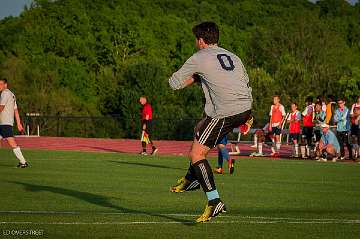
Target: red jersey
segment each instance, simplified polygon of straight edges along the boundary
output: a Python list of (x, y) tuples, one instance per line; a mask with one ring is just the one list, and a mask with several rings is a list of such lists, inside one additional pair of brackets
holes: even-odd
[(142, 120), (146, 120), (146, 116), (148, 115), (148, 120), (152, 120), (152, 108), (150, 104), (147, 103), (143, 106), (141, 118)]
[(300, 129), (301, 119), (301, 113), (299, 111), (295, 111), (290, 114), (288, 120), (290, 120), (289, 132), (292, 134), (298, 134), (302, 131)]
[(276, 127), (280, 126), (281, 122), (282, 122), (283, 118), (286, 114), (285, 111), (284, 106), (280, 104), (281, 105), (275, 106), (277, 105), (272, 105), (270, 111), (271, 123), (272, 123), (271, 127)]
[(310, 106), (307, 106), (303, 113), (303, 126), (306, 127), (313, 127), (314, 125), (313, 121), (314, 117), (314, 106), (312, 105), (308, 105)]

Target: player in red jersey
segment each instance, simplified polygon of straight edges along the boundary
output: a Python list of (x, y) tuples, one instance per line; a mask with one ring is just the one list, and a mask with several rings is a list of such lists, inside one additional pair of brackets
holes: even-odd
[(141, 155), (147, 155), (146, 148), (147, 144), (150, 143), (152, 147), (152, 151), (151, 155), (155, 155), (158, 151), (157, 147), (154, 145), (151, 139), (152, 127), (152, 117), (153, 111), (151, 105), (147, 102), (147, 98), (145, 96), (141, 96), (139, 100), (140, 103), (143, 107), (141, 113), (142, 137), (141, 135), (141, 139), (142, 149)]
[(313, 121), (314, 117), (314, 113), (313, 98), (311, 97), (307, 97), (306, 100), (306, 107), (304, 111), (302, 112), (303, 118), (302, 142), (301, 152), (302, 154), (302, 158), (307, 158), (311, 157), (311, 153), (313, 133), (314, 124)]
[(280, 102), (280, 97), (278, 96), (274, 96), (273, 99), (273, 104), (271, 107), (269, 115), (270, 115), (270, 121), (269, 126), (270, 124), (269, 130), (274, 136), (274, 146), (276, 147), (272, 147), (272, 152), (271, 156), (275, 157), (279, 157), (279, 152), (281, 144), (280, 137), (282, 129), (281, 128), (282, 123), (286, 115), (284, 107)]
[(300, 130), (301, 118), (301, 114), (298, 110), (298, 106), (297, 103), (293, 102), (291, 105), (291, 111), (292, 111), (289, 115), (288, 120), (290, 124), (289, 128), (290, 138), (292, 141), (294, 145), (294, 149), (292, 157), (299, 157), (299, 147), (298, 142), (299, 144)]

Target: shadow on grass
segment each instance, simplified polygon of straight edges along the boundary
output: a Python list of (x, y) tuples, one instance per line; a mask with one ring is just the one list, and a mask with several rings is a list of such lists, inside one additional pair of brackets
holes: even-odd
[(185, 172), (186, 172), (186, 169), (184, 168), (171, 167), (162, 165), (159, 165), (147, 163), (134, 162), (122, 161), (108, 160), (108, 162), (110, 162), (120, 164), (131, 165), (147, 167), (158, 168), (164, 169), (168, 169), (181, 170)]
[(114, 204), (110, 201), (108, 197), (103, 196), (92, 193), (79, 191), (75, 190), (58, 187), (50, 186), (39, 185), (14, 181), (7, 181), (10, 183), (19, 185), (23, 186), (26, 191), (33, 192), (49, 192), (57, 194), (63, 195), (82, 200), (91, 204), (107, 208), (116, 210), (124, 213), (128, 213), (141, 214), (151, 216), (158, 217), (177, 222), (181, 223), (185, 225), (191, 226), (195, 224), (193, 220), (188, 220), (176, 218), (166, 215), (136, 210), (119, 206)]

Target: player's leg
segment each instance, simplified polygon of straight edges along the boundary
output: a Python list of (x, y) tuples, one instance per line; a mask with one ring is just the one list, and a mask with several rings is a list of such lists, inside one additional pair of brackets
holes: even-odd
[(218, 166), (214, 171), (214, 173), (221, 174), (225, 173), (224, 172), (223, 165), (223, 161), (226, 160), (229, 164), (229, 161), (230, 157), (229, 152), (226, 147), (227, 143), (227, 136), (224, 136), (218, 143), (217, 147), (218, 149)]
[(171, 187), (170, 191), (176, 193), (182, 193), (182, 192), (195, 190), (200, 188), (200, 185), (196, 177), (196, 176), (193, 165), (192, 164), (190, 160), (188, 170), (185, 176), (185, 177), (180, 178), (175, 185)]
[(218, 155), (217, 162), (217, 166), (218, 167), (214, 168), (213, 172), (217, 174), (224, 174), (223, 163), (224, 158), (223, 157), (222, 147), (223, 149), (224, 145), (220, 144), (218, 144), (217, 147)]
[(348, 132), (344, 132), (344, 138), (345, 144), (348, 150), (349, 156), (349, 160), (353, 160), (353, 156), (352, 147), (351, 142), (350, 144), (349, 134)]
[(157, 147), (155, 145), (152, 140), (152, 136), (153, 128), (152, 120), (148, 120), (147, 122), (146, 120), (146, 132), (148, 135), (148, 139), (150, 144), (152, 148), (151, 156), (152, 155), (156, 155), (158, 151)]
[(195, 170), (197, 179), (199, 182), (207, 197), (208, 202), (204, 212), (197, 220), (197, 222), (205, 222), (225, 211), (225, 205), (221, 200), (215, 184), (214, 177), (206, 157), (210, 149), (216, 146), (218, 139), (223, 137), (233, 130), (234, 128), (244, 124), (251, 118), (251, 112), (250, 110), (243, 113), (233, 116), (220, 119), (213, 119), (209, 118), (201, 128), (196, 132), (195, 137), (190, 154), (190, 157)]
[(340, 156), (341, 158), (339, 159), (343, 160), (345, 158), (345, 154), (344, 141), (343, 132), (338, 131), (337, 134), (337, 138), (339, 142), (340, 146)]
[[(198, 185), (200, 185), (196, 177), (195, 170), (190, 158), (190, 162), (189, 167), (185, 176), (185, 177), (180, 178), (175, 185), (170, 188), (170, 191), (176, 193), (181, 193), (183, 192), (192, 190), (197, 189), (201, 186)], [(206, 122), (207, 118), (203, 118), (200, 122), (198, 122), (194, 129), (194, 138), (197, 136), (195, 135), (199, 130)]]
[(309, 158), (311, 158), (313, 154), (312, 151), (313, 153), (313, 127), (308, 127), (306, 138), (306, 153)]
[(0, 135), (7, 140), (8, 143), (12, 149), (16, 157), (19, 161), (18, 167), (24, 168), (28, 166), (28, 164), (24, 157), (20, 148), (17, 144), (14, 137), (13, 130), (12, 126), (8, 125), (0, 125)]
[(29, 167), (28, 166), (28, 164), (22, 153), (21, 149), (20, 148), (17, 144), (14, 137), (8, 137), (6, 139), (8, 143), (12, 149), (14, 154), (19, 161), (18, 167), (23, 168)]

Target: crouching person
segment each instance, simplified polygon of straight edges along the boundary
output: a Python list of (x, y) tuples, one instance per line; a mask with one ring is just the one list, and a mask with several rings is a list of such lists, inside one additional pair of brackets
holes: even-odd
[(319, 149), (318, 154), (320, 154), (320, 159), (317, 161), (321, 161), (325, 162), (329, 160), (331, 160), (336, 163), (336, 158), (340, 151), (340, 146), (336, 136), (329, 128), (331, 127), (327, 124), (323, 123), (322, 125), (321, 123), (322, 135), (319, 144)]

